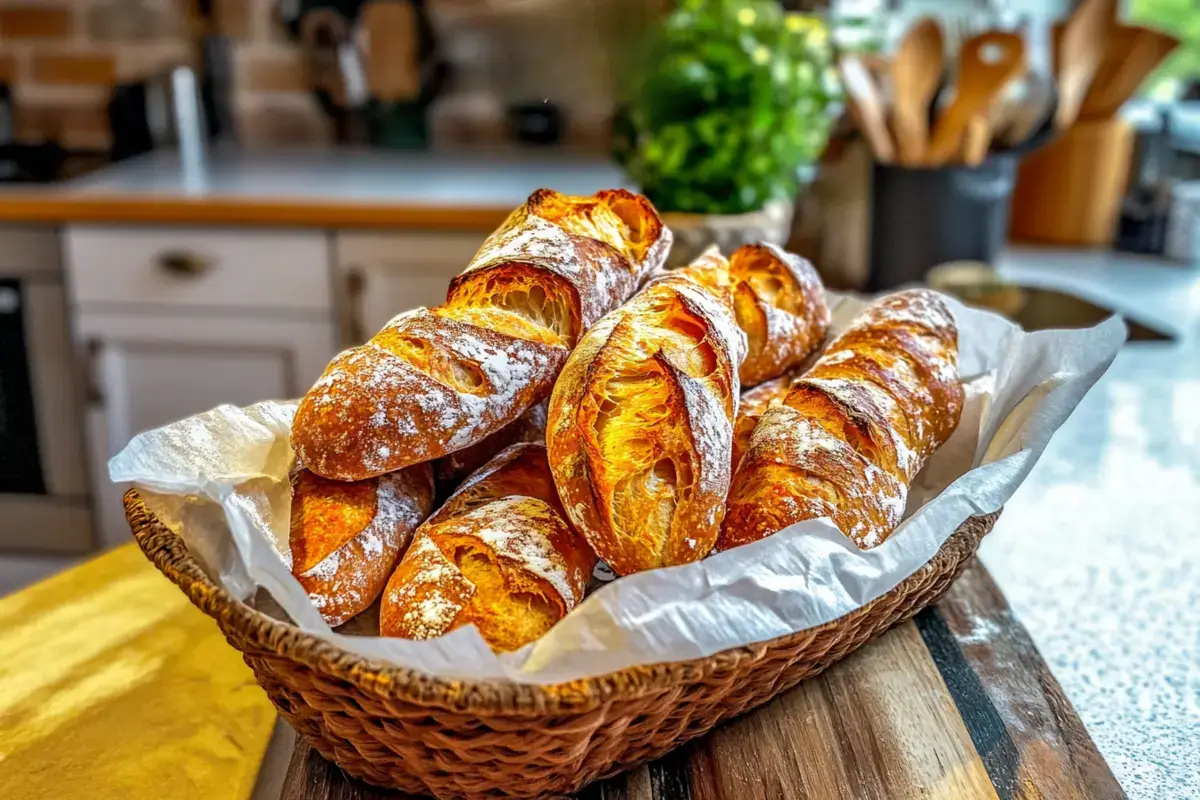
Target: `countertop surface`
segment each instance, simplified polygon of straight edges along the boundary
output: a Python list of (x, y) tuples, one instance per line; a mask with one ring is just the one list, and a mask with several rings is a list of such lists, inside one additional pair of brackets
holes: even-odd
[(1137, 257), (1050, 250), (1015, 250), (1000, 263), (1001, 272), (1025, 282), (1074, 292), (1178, 335), (1176, 343), (1130, 343), (1058, 433), (981, 548), (981, 557), (1029, 632), (1127, 794), (1136, 798), (1196, 798), (1200, 789), (1200, 267), (1182, 267)]
[(553, 151), (443, 152), (410, 153), (345, 150), (240, 151), (219, 149), (208, 152), (199, 163), (185, 162), (174, 152), (161, 152), (123, 162), (65, 183), (38, 187), (6, 187), (0, 190), (0, 222), (74, 222), (182, 223), (338, 227), (396, 227), (491, 230), (532, 191), (546, 186), (568, 194), (589, 194), (603, 188), (626, 186), (628, 182), (614, 163), (602, 157)]

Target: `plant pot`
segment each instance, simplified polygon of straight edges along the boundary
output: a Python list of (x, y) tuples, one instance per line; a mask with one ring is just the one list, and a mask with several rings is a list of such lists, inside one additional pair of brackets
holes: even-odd
[(794, 211), (793, 203), (786, 199), (769, 202), (762, 210), (742, 214), (720, 215), (693, 214), (667, 211), (661, 215), (674, 235), (674, 243), (666, 265), (672, 269), (687, 264), (710, 246), (717, 245), (726, 257), (741, 244), (765, 242), (781, 245), (785, 244), (790, 232)]

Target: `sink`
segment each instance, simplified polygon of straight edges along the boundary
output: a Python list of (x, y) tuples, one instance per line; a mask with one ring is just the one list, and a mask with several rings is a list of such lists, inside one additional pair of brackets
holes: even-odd
[[(1023, 299), (1018, 310), (1004, 314), (1027, 330), (1041, 330), (1051, 328), (1081, 328), (1096, 325), (1116, 313), (1111, 309), (1102, 307), (1077, 296), (1045, 288), (1020, 287)], [(1172, 341), (1176, 338), (1171, 334), (1132, 319), (1127, 314), (1121, 314), (1128, 328), (1128, 341)]]

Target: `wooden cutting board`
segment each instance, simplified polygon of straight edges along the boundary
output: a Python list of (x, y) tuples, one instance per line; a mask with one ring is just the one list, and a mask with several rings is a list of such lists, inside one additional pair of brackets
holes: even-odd
[[(1072, 707), (985, 569), (975, 562), (937, 606), (889, 632), (834, 667), (750, 713), (652, 763), (584, 790), (578, 800), (741, 800), (909, 798), (1121, 798), (1125, 796)], [(286, 800), (393, 800), (405, 797), (350, 780), (301, 741), (293, 748), (278, 796)]]

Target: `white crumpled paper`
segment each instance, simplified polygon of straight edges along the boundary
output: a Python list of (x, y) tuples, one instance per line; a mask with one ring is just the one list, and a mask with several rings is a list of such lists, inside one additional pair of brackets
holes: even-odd
[[(258, 586), (268, 591), (299, 627), (356, 653), (446, 677), (546, 683), (578, 679), (636, 665), (696, 658), (823, 624), (881, 596), (929, 560), (966, 517), (998, 510), (1021, 484), (1052, 436), (1110, 364), (1125, 338), (1125, 326), (1115, 317), (1091, 329), (1026, 333), (998, 316), (949, 300), (959, 325), (960, 373), (968, 388), (968, 401), (957, 432), (933, 457), (912, 488), (906, 521), (881, 546), (860, 552), (827, 520), (806, 521), (758, 542), (715, 555), (700, 562), (622, 577), (595, 592), (540, 640), (512, 653), (495, 655), (472, 627), (461, 628), (437, 640), (422, 642), (334, 633), (323, 621), (288, 567), (290, 423), (296, 402), (263, 402), (243, 410), (228, 405), (135, 437), (109, 464), (112, 480), (137, 484), (158, 517), (183, 537), (211, 575), (238, 598), (250, 598)], [(835, 333), (866, 305), (861, 298), (830, 294)]]

